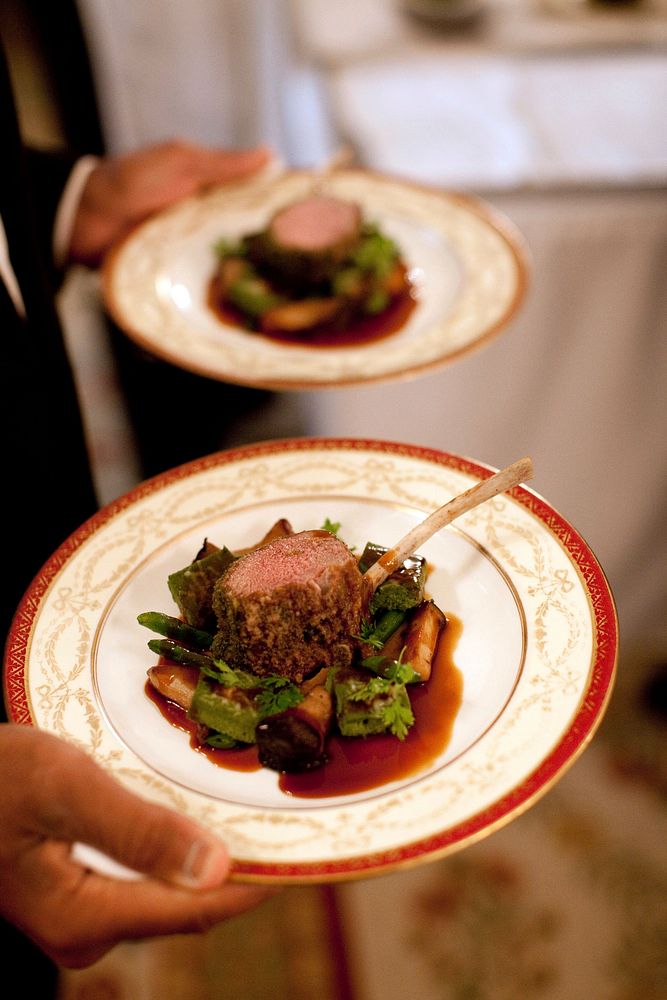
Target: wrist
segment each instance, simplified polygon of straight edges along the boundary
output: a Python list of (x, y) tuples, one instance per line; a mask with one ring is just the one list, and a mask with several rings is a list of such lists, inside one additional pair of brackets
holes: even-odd
[(129, 222), (128, 217), (122, 210), (125, 205), (122, 188), (119, 186), (113, 163), (108, 160), (98, 160), (94, 167), (89, 173), (83, 186), (73, 223), (69, 247), (69, 261), (92, 267), (97, 267), (113, 243), (127, 230)]

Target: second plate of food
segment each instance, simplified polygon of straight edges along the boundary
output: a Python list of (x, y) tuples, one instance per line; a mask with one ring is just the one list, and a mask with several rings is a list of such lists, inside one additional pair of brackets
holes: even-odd
[[(206, 377), (237, 384), (273, 389), (314, 389), (410, 378), (447, 364), (483, 344), (506, 327), (524, 301), (528, 258), (521, 238), (509, 221), (482, 200), (423, 187), (364, 170), (337, 170), (323, 178), (311, 171), (291, 171), (271, 179), (263, 177), (214, 189), (161, 212), (136, 228), (108, 257), (102, 276), (103, 295), (109, 314), (130, 339), (160, 359)], [(223, 258), (232, 257), (232, 264), (221, 278)]]

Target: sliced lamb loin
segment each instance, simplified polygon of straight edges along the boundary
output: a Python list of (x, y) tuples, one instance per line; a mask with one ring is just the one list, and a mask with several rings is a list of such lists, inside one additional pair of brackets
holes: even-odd
[(342, 254), (359, 239), (362, 222), (361, 207), (356, 203), (325, 195), (316, 194), (290, 204), (276, 212), (269, 223), (268, 231), (272, 240), (285, 250), (312, 253), (333, 253), (338, 249)]
[(321, 194), (314, 194), (289, 204), (277, 210), (270, 220), (265, 230), (246, 240), (247, 251), (252, 260), (268, 269), (278, 278), (290, 283), (302, 284), (310, 288), (329, 278), (361, 236), (363, 220), (361, 207), (356, 203)]
[(363, 590), (362, 577), (355, 557), (344, 543), (327, 532), (318, 530), (299, 532), (272, 542), (242, 557), (226, 569), (214, 586), (213, 605), (219, 628), (211, 648), (213, 655), (226, 661), (230, 666), (248, 669), (261, 676), (276, 674), (299, 682), (319, 668), (330, 666), (348, 651), (360, 629)]

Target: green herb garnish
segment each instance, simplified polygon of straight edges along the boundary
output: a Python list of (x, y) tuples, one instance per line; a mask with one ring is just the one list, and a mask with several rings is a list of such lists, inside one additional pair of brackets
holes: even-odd
[(281, 712), (301, 702), (304, 697), (297, 685), (285, 677), (277, 676), (260, 677), (245, 671), (231, 668), (227, 663), (221, 660), (211, 660), (211, 666), (202, 667), (201, 672), (226, 688), (258, 691), (253, 700), (255, 707), (262, 718)]
[(355, 687), (348, 694), (348, 700), (352, 702), (362, 702), (372, 704), (374, 709), (382, 718), (384, 728), (401, 740), (405, 739), (409, 729), (414, 723), (414, 716), (408, 699), (395, 697), (398, 691), (403, 685), (395, 681), (379, 676), (375, 676), (365, 683)]
[(201, 673), (225, 687), (246, 690), (252, 689), (258, 687), (260, 683), (260, 679), (254, 675), (248, 672), (231, 668), (225, 661), (217, 659), (211, 659), (209, 664), (201, 665)]
[(331, 521), (328, 517), (326, 517), (322, 526), (320, 529), (329, 532), (332, 536), (337, 536), (339, 530), (341, 526), (341, 522), (335, 522)]
[(360, 634), (351, 637), (377, 649), (381, 649), (384, 644), (384, 640), (380, 638), (375, 634), (376, 630), (374, 623), (367, 619), (363, 619), (360, 626)]
[(261, 690), (256, 699), (255, 703), (261, 717), (263, 718), (280, 713), (300, 703), (305, 698), (298, 686), (287, 678), (278, 676), (270, 676), (260, 680)]

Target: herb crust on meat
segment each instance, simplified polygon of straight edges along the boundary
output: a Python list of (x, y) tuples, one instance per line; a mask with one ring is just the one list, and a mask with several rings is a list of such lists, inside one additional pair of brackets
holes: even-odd
[(277, 675), (299, 682), (316, 670), (340, 663), (359, 631), (362, 613), (362, 577), (356, 559), (345, 543), (325, 531), (304, 531), (271, 543), (245, 556), (228, 567), (215, 584), (212, 600), (218, 627), (211, 649), (213, 655), (238, 668), (250, 667), (258, 676)]

